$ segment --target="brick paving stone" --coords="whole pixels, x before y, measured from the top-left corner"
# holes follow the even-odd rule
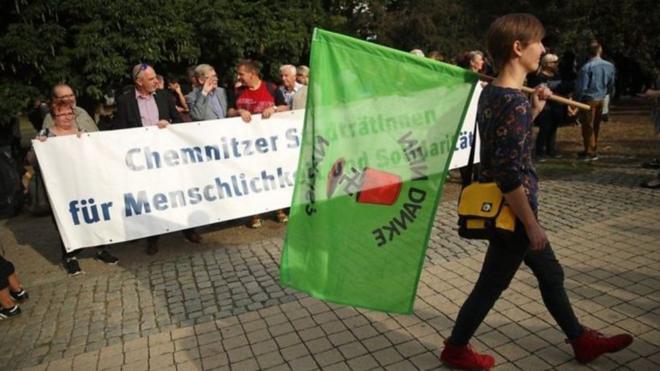
[[[307,347],[311,354],[318,354],[334,347],[333,346],[326,338],[320,338],[318,339],[317,339],[305,342],[306,347]]]
[[[224,349],[229,350],[248,344],[247,338],[246,337],[241,335],[242,336],[238,336],[227,339],[222,340],[222,344],[224,348]]]
[[[373,356],[369,354],[356,358],[347,361],[347,363],[351,369],[356,371],[363,370],[368,370],[373,369],[379,366],[377,362]]]
[[[34,366],[23,368],[22,371],[46,371],[46,370],[49,365],[50,364],[40,364]]]
[[[204,249],[166,250],[177,245],[179,236],[163,236],[164,251],[151,261],[136,253],[135,263],[120,246],[121,266],[106,267],[84,257],[81,262],[88,273],[82,280],[70,280],[59,270],[49,273],[54,279],[30,286],[31,300],[23,307],[29,316],[2,324],[5,338],[0,340],[1,349],[11,346],[12,352],[0,356],[0,363],[55,368],[70,363],[73,369],[121,368],[202,369],[203,361],[222,354],[227,360],[216,368],[255,368],[297,369],[293,366],[329,369],[375,369],[442,368],[437,357],[445,337],[449,336],[456,313],[477,279],[486,243],[462,240],[455,235],[455,200],[444,200],[439,206],[439,215],[434,224],[413,316],[399,316],[325,303],[289,289],[279,287],[278,265],[282,246],[281,236],[217,248],[205,243]],[[637,339],[629,349],[602,357],[589,367],[597,369],[643,369],[660,367],[660,254],[655,247],[660,239],[659,193],[635,188],[640,179],[653,174],[621,165],[602,167],[598,164],[591,170],[541,182],[541,216],[559,260],[563,263],[569,295],[581,322],[606,334],[630,330]],[[570,348],[541,301],[536,280],[529,269],[523,266],[471,341],[478,351],[497,354],[497,369],[585,369],[573,360]],[[13,235],[0,223],[0,242],[5,246],[17,245]],[[40,219],[21,216],[14,230],[41,223]],[[51,264],[38,257],[43,270],[48,271]],[[44,308],[56,310],[59,315],[47,317]],[[627,202],[617,199],[625,191]]]
[[[552,328],[548,328],[534,333],[535,334],[551,344],[563,344],[566,337],[558,328],[554,327]]]
[[[550,345],[550,344],[540,337],[532,334],[527,336],[520,339],[517,344],[528,351],[528,352],[532,353],[538,350],[546,347]]]
[[[172,354],[174,351],[174,344],[172,343],[161,343],[163,344],[159,344],[152,346],[149,347],[149,358],[154,358],[161,355],[168,354]],[[204,344],[199,344],[202,345]]]
[[[149,369],[149,366],[148,359],[139,359],[141,360],[136,360],[132,362],[122,365],[122,371],[143,371]]]
[[[196,337],[192,336],[188,337],[175,339],[174,341],[174,347],[175,351],[180,351],[190,349],[196,347],[198,347],[198,342]]]
[[[396,345],[397,344],[403,343],[411,339],[412,337],[403,330],[401,329],[397,329],[399,330],[394,330],[386,332],[383,335],[388,338],[389,341]]]
[[[298,331],[302,331],[303,330],[312,328],[317,329],[316,324],[312,319],[308,317],[303,317],[305,318],[300,318],[292,321],[292,324],[294,328]]]
[[[303,371],[314,370],[319,368],[313,357],[309,356],[303,356],[305,357],[298,358],[288,361],[289,366],[294,370],[299,371],[297,370]]]
[[[289,346],[301,343],[301,340],[299,336],[295,333],[289,333],[284,335],[278,336],[275,339],[275,340],[280,348],[285,348]]]
[[[646,370],[650,371],[658,369],[658,365],[648,360],[643,358],[639,358],[627,364],[627,367],[633,370],[640,370],[638,371]]]
[[[410,341],[403,343],[395,345],[396,350],[405,357],[408,358],[422,353],[428,350],[416,340],[410,340]]]
[[[282,323],[277,325],[271,326],[269,327],[269,331],[272,335],[273,336],[277,336],[290,333],[294,331],[295,331],[293,326],[289,323]]]
[[[174,361],[173,354],[162,354],[157,356],[149,358],[149,368],[152,369],[158,369],[171,366],[174,365]]]
[[[516,344],[512,343],[507,343],[509,344],[502,345],[494,349],[498,353],[503,356],[506,360],[514,363],[518,360],[528,355],[528,351],[520,346]]]
[[[244,323],[242,326],[245,332],[252,332],[258,330],[262,330],[267,328],[267,324],[264,320],[258,319],[259,320],[254,320],[250,322]]]
[[[189,362],[193,360],[198,359],[201,357],[199,350],[195,349],[191,349],[187,350],[182,350],[174,352],[174,360],[177,365],[180,364]]]
[[[68,371],[72,370],[72,359],[60,359],[62,360],[57,360],[49,363],[47,369],[47,370],[54,371]]]
[[[330,350],[323,351],[316,353],[312,353],[316,361],[322,368],[329,365],[333,364],[338,363],[345,360],[345,357],[336,349],[328,349]]]
[[[327,322],[321,325],[321,327],[326,334],[333,334],[341,332],[346,332],[347,328],[340,320],[337,320],[333,321]]]
[[[216,332],[211,332],[200,334],[202,335],[197,335],[197,342],[200,346],[203,345],[219,342],[223,340],[221,335],[219,332],[215,331]]]
[[[149,336],[148,340],[149,346],[161,344],[165,343],[169,343],[171,340],[171,335],[168,331],[163,333],[155,334],[156,335]]]
[[[351,327],[350,330],[358,339],[363,339],[370,338],[379,334],[379,333],[371,324],[367,324],[359,327]]]
[[[373,353],[372,354],[377,361],[381,366],[386,366],[402,361],[403,357],[396,350],[392,348],[388,348],[386,349],[382,349]]]
[[[359,342],[355,341],[350,343],[339,346],[338,349],[346,359],[351,359],[362,355],[367,353],[369,351]]]
[[[252,352],[256,355],[267,353],[278,349],[276,342],[272,340],[265,340],[265,341],[257,343],[251,345]]]
[[[207,357],[201,358],[201,362],[204,369],[211,369],[222,366],[227,365],[229,361],[227,354],[223,353],[212,355]]]
[[[233,364],[231,364],[231,369],[234,370],[249,371],[253,371],[259,370],[259,366],[255,359],[249,359]]]
[[[409,360],[405,360],[395,364],[385,367],[385,370],[390,371],[414,371],[418,370],[416,366],[411,362]]]
[[[296,345],[281,349],[280,352],[284,359],[288,361],[303,357],[303,356],[308,355],[308,351],[306,347],[302,344]]]
[[[434,350],[442,348],[444,345],[445,338],[439,334],[435,333],[423,337],[419,339],[419,340],[423,346],[424,346],[429,350]]]
[[[550,346],[534,353],[537,356],[545,362],[553,366],[556,366],[573,360],[573,355],[566,352],[554,346]]]
[[[427,351],[427,352],[417,355],[409,359],[419,370],[429,370],[438,367],[439,360],[437,355],[433,352]]]
[[[253,358],[254,356],[251,351],[251,349],[249,345],[248,345],[243,346],[238,348],[235,348],[227,352],[229,359],[230,363],[236,363],[244,360],[247,359]]]
[[[275,351],[276,352],[271,352],[263,354],[256,356],[257,363],[261,369],[267,369],[286,363],[282,357],[279,352]]]
[[[349,331],[342,331],[344,332],[334,333],[328,336],[329,341],[335,346],[340,346],[354,341],[357,340],[355,336]]]
[[[280,365],[279,365],[265,369],[267,371],[292,371],[291,367],[287,364],[282,364]]]
[[[204,358],[206,357],[215,355],[219,353],[224,352],[224,349],[221,343],[217,342],[219,343],[213,343],[200,346],[199,347],[199,352],[201,357]]]
[[[351,369],[345,362],[341,362],[339,363],[338,363],[323,367],[323,371],[351,371]]]

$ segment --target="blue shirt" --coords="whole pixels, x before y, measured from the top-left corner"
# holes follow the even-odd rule
[[[581,68],[578,74],[575,91],[576,92],[575,99],[581,101],[602,100],[608,94],[612,93],[614,87],[615,69],[613,64],[598,57],[593,57]]]

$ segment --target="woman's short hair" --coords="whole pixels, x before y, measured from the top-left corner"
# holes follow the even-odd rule
[[[516,13],[507,15],[497,18],[490,26],[487,35],[486,40],[488,51],[493,62],[494,67],[499,70],[510,60],[512,55],[514,42],[519,41],[524,45],[537,41],[541,41],[545,35],[545,31],[541,22],[533,15],[525,13]]]

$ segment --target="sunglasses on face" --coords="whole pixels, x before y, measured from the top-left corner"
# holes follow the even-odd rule
[[[140,73],[150,67],[149,66],[149,65],[145,63],[141,63],[139,67],[136,71],[133,77],[135,81],[136,78],[137,80],[137,78]]]

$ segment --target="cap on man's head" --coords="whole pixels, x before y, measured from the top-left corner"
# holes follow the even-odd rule
[[[542,66],[546,66],[551,63],[558,62],[559,59],[557,55],[549,53],[547,54],[546,54],[542,57],[541,62]]]

